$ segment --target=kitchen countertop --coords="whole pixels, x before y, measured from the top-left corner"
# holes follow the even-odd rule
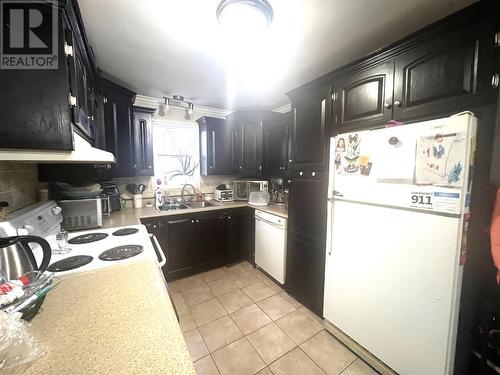
[[[218,210],[246,207],[251,207],[260,210],[286,218],[288,218],[288,211],[287,206],[271,204],[266,206],[259,206],[249,205],[248,202],[242,201],[227,202],[221,203],[213,201],[209,201],[216,205],[202,208],[185,209],[166,211],[159,211],[154,207],[130,208],[125,208],[119,211],[114,212],[109,216],[103,216],[103,228],[111,228],[121,226],[135,225],[140,224],[140,219],[145,218],[177,215]]]
[[[195,371],[168,294],[163,277],[155,264],[149,260],[130,263],[101,270],[71,275],[63,278],[60,284],[49,293],[39,313],[31,322],[34,335],[48,348],[48,352],[27,368],[20,367],[2,371],[7,374],[163,374],[195,375]]]

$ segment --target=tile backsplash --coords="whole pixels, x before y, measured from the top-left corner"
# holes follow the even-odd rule
[[[38,178],[37,163],[32,163],[0,162],[0,201],[4,201],[8,202],[9,206],[3,209],[3,214],[9,213],[18,209],[24,207],[37,201],[38,187]]]

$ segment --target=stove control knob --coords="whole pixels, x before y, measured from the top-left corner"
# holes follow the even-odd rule
[[[52,214],[55,216],[59,215],[62,211],[61,207],[57,206],[53,208],[52,209]]]

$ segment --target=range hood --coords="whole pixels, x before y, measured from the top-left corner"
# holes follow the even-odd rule
[[[43,163],[50,163],[54,162],[59,163],[115,163],[115,158],[113,154],[93,147],[81,136],[76,132],[74,132],[74,151],[43,150],[31,150],[9,149],[0,149],[0,161],[34,162]]]

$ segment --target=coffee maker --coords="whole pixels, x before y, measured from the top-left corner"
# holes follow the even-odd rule
[[[286,204],[287,196],[288,191],[287,190],[285,186],[285,182],[283,178],[273,178],[270,180],[271,184],[271,202],[274,204],[282,205]]]

